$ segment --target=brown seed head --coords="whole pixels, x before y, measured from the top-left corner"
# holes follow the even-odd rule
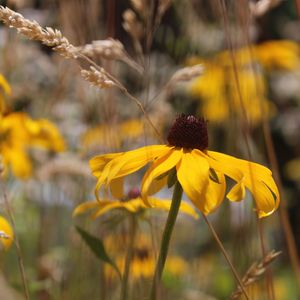
[[[177,117],[170,130],[167,138],[169,145],[186,148],[193,149],[198,149],[202,151],[208,148],[208,142],[207,121],[202,118],[197,118],[192,115],[186,115],[182,114],[178,117]]]

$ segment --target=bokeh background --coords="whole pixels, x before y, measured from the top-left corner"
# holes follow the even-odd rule
[[[91,58],[116,77],[144,106],[147,114],[164,138],[174,118],[181,113],[203,116],[209,121],[209,148],[218,151],[264,164],[272,168],[282,193],[281,210],[260,221],[256,218],[250,193],[241,204],[225,201],[219,209],[209,217],[241,277],[254,262],[258,262],[272,249],[283,252],[270,265],[267,272],[248,288],[251,299],[300,299],[299,259],[300,249],[300,204],[299,199],[300,177],[300,7],[298,1],[290,0],[278,1],[212,1],[192,0],[188,1],[70,0],[11,0],[0,3],[23,14],[28,19],[36,20],[40,25],[59,29],[74,46],[83,46],[97,40],[112,38],[121,41],[131,62],[104,58],[100,54]],[[17,120],[6,121],[17,132],[9,144],[3,131],[0,135],[1,153],[5,168],[1,184],[0,213],[5,216],[13,215],[21,252],[14,247],[0,254],[0,299],[24,299],[18,257],[22,258],[31,299],[47,300],[52,299],[119,299],[120,282],[114,270],[94,255],[75,229],[75,224],[102,240],[108,253],[121,267],[126,253],[126,245],[130,239],[130,214],[123,209],[114,210],[94,220],[86,216],[71,217],[73,210],[79,203],[94,199],[93,190],[96,181],[89,170],[88,159],[98,154],[131,150],[143,145],[160,143],[143,114],[134,102],[116,88],[104,89],[93,87],[80,76],[80,70],[86,63],[67,60],[39,42],[29,40],[1,23],[0,30],[0,72],[1,96],[5,104],[4,116],[25,115],[32,120],[48,119],[58,131],[47,125],[43,125],[50,133],[29,138],[22,149],[30,159],[31,171],[24,172],[24,158],[12,151],[25,136]],[[161,299],[228,299],[237,286],[232,274],[204,221],[181,214],[176,225],[162,288]],[[167,212],[143,211],[137,215],[137,234],[134,244],[135,253],[130,276],[130,299],[147,299],[149,291],[154,260]],[[200,63],[204,68],[202,75],[182,80],[169,81],[177,70]],[[141,172],[128,181],[128,189],[140,186]],[[172,197],[168,189],[161,191],[160,197]],[[160,16],[160,2],[167,4]],[[260,247],[263,238],[265,251]],[[273,288],[273,298],[268,291]],[[11,212],[7,211],[7,199]],[[291,257],[291,248],[296,251]]]

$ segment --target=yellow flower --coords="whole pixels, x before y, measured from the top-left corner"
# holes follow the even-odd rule
[[[201,99],[201,113],[212,122],[221,122],[227,119],[232,115],[236,115],[242,117],[246,114],[247,119],[252,123],[256,124],[262,120],[265,115],[269,117],[273,115],[275,110],[273,105],[266,97],[266,84],[262,73],[252,70],[249,66],[241,65],[237,65],[237,74],[239,85],[237,85],[234,68],[230,65],[226,59],[222,60],[218,57],[215,61],[209,62],[205,64],[205,73],[200,77],[194,80],[191,84],[190,91],[196,98]],[[240,57],[238,61],[245,61]],[[219,57],[226,57],[224,55]]]
[[[113,201],[105,199],[101,199],[101,201],[89,201],[81,204],[76,207],[73,213],[73,216],[76,216],[85,212],[88,210],[94,210],[91,216],[93,220],[94,219],[101,216],[107,212],[116,209],[124,209],[131,213],[136,213],[144,210],[150,207],[146,206],[141,197],[139,190],[135,189],[129,190],[128,197],[122,196],[120,200],[115,200]],[[169,211],[171,205],[171,201],[166,199],[161,199],[150,197],[150,200],[153,208],[166,211]],[[185,202],[181,202],[180,211],[192,216],[196,219],[198,218],[198,215],[194,209]]]
[[[156,261],[155,259],[155,255],[151,241],[149,237],[145,235],[140,233],[135,239],[133,250],[133,256],[130,265],[130,278],[133,280],[137,280],[143,278],[151,278],[154,273]],[[125,237],[118,237],[114,236],[109,236],[105,239],[104,243],[109,251],[116,259],[116,263],[121,273],[124,269],[125,261],[124,246],[127,242]],[[170,255],[166,261],[166,265],[165,272],[171,274],[175,276],[182,276],[187,270],[187,263],[180,257],[176,255]],[[105,273],[107,277],[112,279],[116,277],[116,273],[109,265],[105,265]]]
[[[286,40],[279,41],[271,41],[265,42],[254,47],[254,54],[257,59],[267,70],[274,69],[284,69],[290,71],[295,70],[300,68],[300,47],[298,43],[292,41]]]
[[[30,176],[32,172],[32,164],[26,150],[30,147],[37,147],[55,151],[61,151],[65,149],[64,141],[57,128],[50,122],[44,119],[36,120],[31,119],[27,114],[19,112],[17,113],[11,113],[2,117],[0,124],[0,152],[5,167],[10,166],[14,175],[21,178],[26,178]]]
[[[6,80],[2,74],[0,74],[0,88],[1,86],[0,93],[0,114],[3,114],[6,110],[5,97],[10,95],[11,93],[11,88],[9,84]]]
[[[178,180],[187,196],[200,211],[205,214],[211,213],[220,205],[224,198],[226,189],[225,175],[237,182],[226,196],[230,201],[241,201],[245,196],[245,187],[250,190],[254,198],[259,217],[268,216],[276,210],[279,204],[279,193],[270,170],[262,165],[244,160],[220,153],[208,150],[208,137],[206,121],[190,116],[181,115],[176,120],[170,130],[168,137],[168,145],[155,145],[143,147],[136,150],[120,153],[102,155],[91,158],[90,165],[93,173],[98,179],[95,190],[97,198],[100,187],[104,186],[114,191],[114,186],[122,184],[124,177],[139,170],[148,163],[152,163],[143,178],[141,191],[142,199],[146,205],[152,206],[149,196],[162,188],[176,175]]]
[[[126,141],[130,141],[135,140],[145,134],[145,127],[143,122],[137,119],[131,119],[123,122],[119,124],[107,125],[100,125],[90,129],[85,132],[82,137],[81,141],[84,147],[90,149],[99,148],[99,145],[110,148],[120,148],[122,144]]]
[[[12,228],[5,218],[1,216],[0,217],[0,243],[5,250],[9,249],[13,241],[14,236]]]

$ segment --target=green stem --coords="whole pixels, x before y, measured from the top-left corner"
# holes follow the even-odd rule
[[[157,287],[161,279],[167,256],[172,232],[174,227],[180,206],[183,191],[180,182],[176,181],[173,193],[172,201],[168,216],[164,230],[162,238],[160,250],[157,262],[153,279],[152,283],[151,294],[150,299],[155,300],[156,298]]]
[[[136,219],[134,214],[130,214],[129,227],[129,235],[128,248],[126,257],[125,261],[124,272],[122,280],[121,290],[121,294],[120,299],[122,300],[126,300],[128,295],[128,282],[130,269],[130,265],[133,257],[134,251],[134,243],[136,232]]]

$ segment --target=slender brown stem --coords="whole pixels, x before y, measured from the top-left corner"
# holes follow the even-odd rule
[[[5,190],[5,187],[2,188],[4,189],[3,194],[4,200],[8,215],[14,231],[14,246],[15,244],[18,260],[18,264],[21,276],[23,288],[24,289],[25,299],[28,300],[30,299],[27,281],[24,265],[23,258],[19,241],[16,229],[13,213],[8,200],[7,194]]]
[[[134,251],[134,244],[136,233],[136,227],[137,227],[135,215],[131,213],[129,220],[129,235],[128,248],[126,257],[125,261],[124,272],[122,280],[121,291],[121,295],[120,300],[124,300],[128,299],[128,285],[130,269],[130,265],[133,257]]]
[[[202,215],[212,234],[220,249],[230,268],[234,276],[244,295],[247,300],[251,300],[250,299],[246,291],[241,279],[231,261],[223,245],[214,228],[207,218],[203,213]]]

